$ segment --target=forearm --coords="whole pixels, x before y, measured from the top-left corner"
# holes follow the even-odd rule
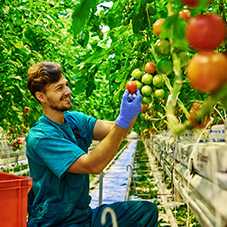
[[[117,152],[120,145],[127,131],[127,129],[122,128],[115,124],[114,125],[110,131],[104,139],[92,150],[87,154],[82,155],[68,170],[69,172],[78,173],[89,173],[100,174],[103,170],[113,158]]]
[[[128,129],[126,131],[124,137],[126,137],[132,128],[135,123],[135,122],[137,118],[137,116],[134,118],[133,119],[130,124]]]

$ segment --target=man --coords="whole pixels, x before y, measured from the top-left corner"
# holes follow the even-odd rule
[[[127,89],[123,96],[119,115],[115,122],[95,119],[80,112],[75,111],[67,112],[72,108],[72,104],[70,100],[71,91],[68,85],[68,80],[63,76],[61,67],[57,64],[52,62],[39,62],[28,69],[27,85],[32,94],[42,106],[43,114],[30,130],[27,139],[27,147],[26,152],[28,159],[30,171],[30,175],[33,179],[33,187],[29,194],[28,209],[29,216],[28,221],[28,226],[58,227],[69,226],[102,226],[100,223],[102,211],[107,206],[113,209],[116,214],[118,225],[123,227],[132,226],[157,226],[157,209],[155,205],[146,201],[133,201],[119,202],[100,206],[95,209],[89,207],[90,200],[89,191],[89,174],[100,174],[107,165],[114,157],[122,140],[127,134],[132,127],[141,108],[141,96],[138,89],[134,98],[129,101]],[[92,140],[97,140],[101,142],[91,151],[87,152]],[[107,216],[107,226],[111,226],[111,217]]]

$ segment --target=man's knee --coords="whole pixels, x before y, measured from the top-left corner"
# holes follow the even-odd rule
[[[141,201],[141,212],[143,212],[145,217],[146,217],[146,219],[150,220],[153,224],[157,223],[158,219],[158,210],[157,206],[153,203],[148,201]]]

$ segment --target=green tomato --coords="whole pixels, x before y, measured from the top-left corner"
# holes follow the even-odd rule
[[[139,80],[140,80],[143,74],[137,67],[135,70],[134,69],[131,75],[134,79]]]
[[[153,85],[158,88],[159,88],[163,87],[165,83],[163,78],[162,75],[158,74],[156,74],[153,78]]]
[[[181,61],[181,67],[183,67],[187,65],[190,59],[190,54],[187,52],[183,52],[183,51],[179,53],[180,63]]]
[[[169,75],[173,70],[173,64],[171,60],[169,59],[163,59],[159,61],[157,65],[157,68],[158,72],[159,72],[163,74]]]
[[[149,85],[145,85],[141,88],[141,92],[143,96],[150,96],[152,93],[152,89]]]
[[[158,39],[154,45],[155,52],[160,55],[169,55],[170,53],[170,45],[169,41],[162,39]]]
[[[142,99],[142,103],[149,105],[152,101],[152,100],[151,96],[144,96]]]
[[[153,84],[152,83],[153,78],[152,74],[146,73],[142,76],[141,82],[147,85]]]
[[[143,85],[139,80],[135,80],[135,82],[137,83],[137,87],[140,91]]]
[[[164,98],[165,94],[165,90],[163,89],[156,89],[155,92],[155,97],[160,99],[163,98]]]

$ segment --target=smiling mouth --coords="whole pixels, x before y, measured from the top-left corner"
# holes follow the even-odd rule
[[[70,97],[66,97],[68,98],[62,98],[61,101],[68,102],[70,102]]]

